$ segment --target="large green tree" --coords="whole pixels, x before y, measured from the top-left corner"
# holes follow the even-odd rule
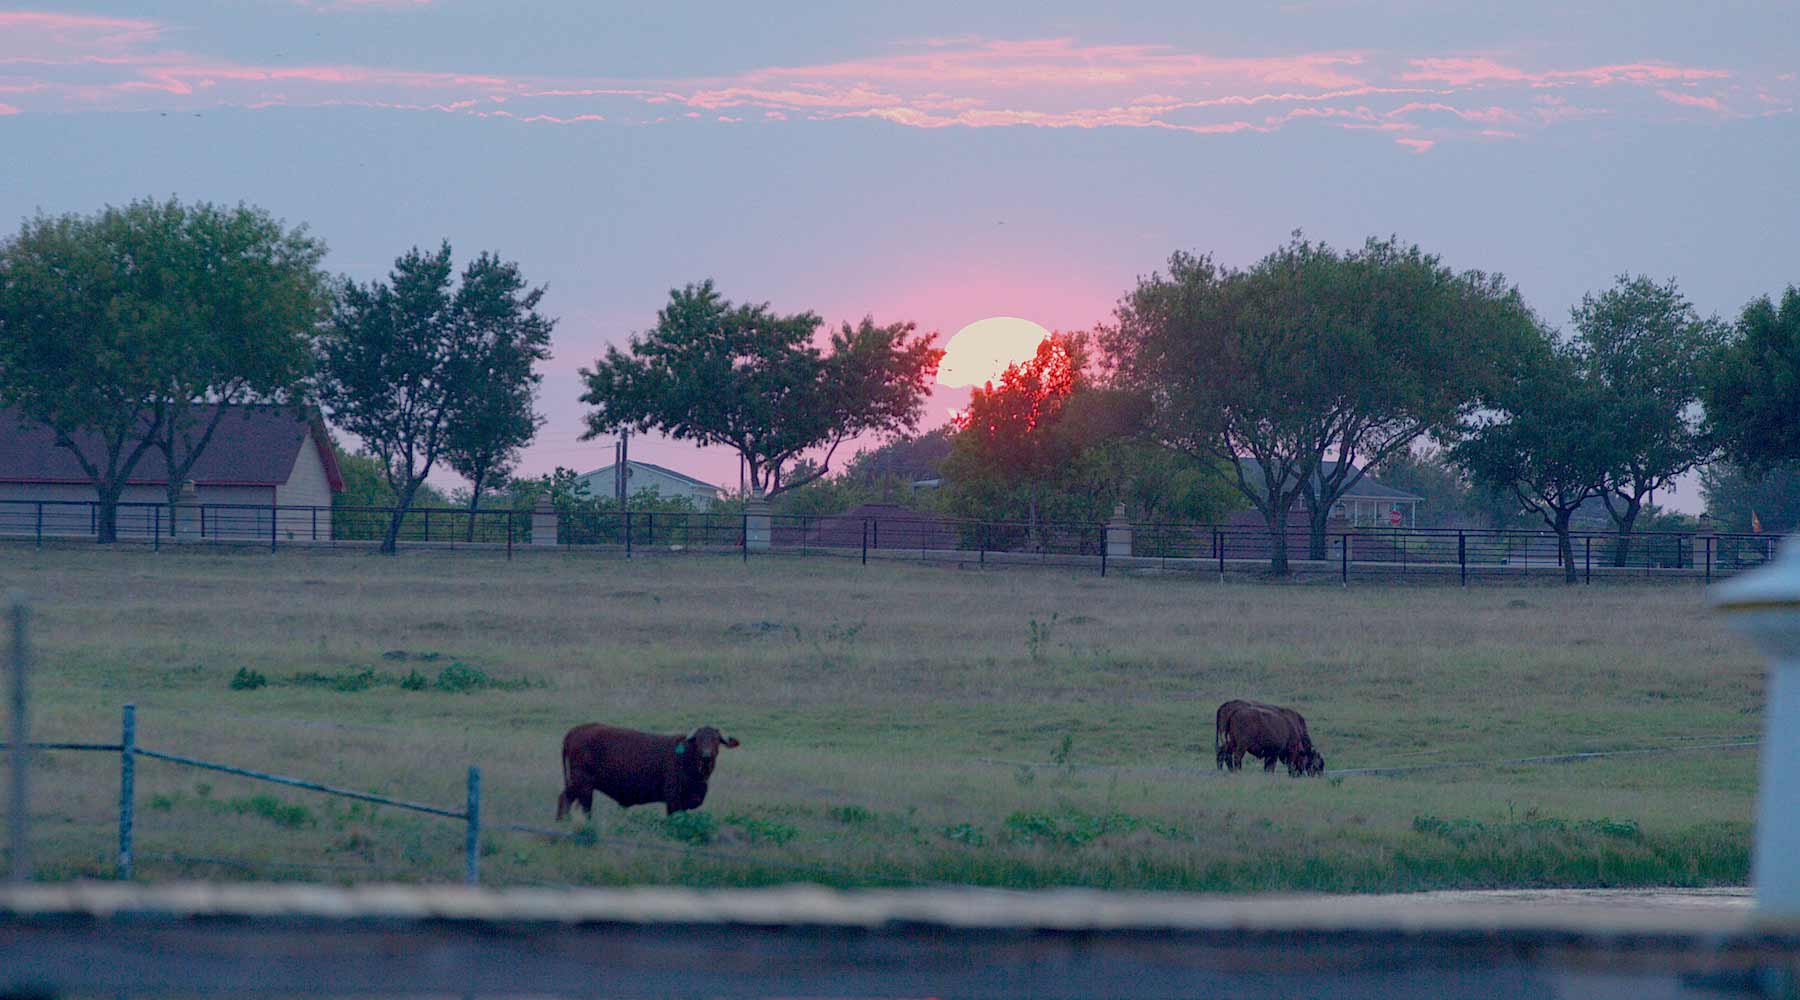
[[[1609,487],[1621,453],[1614,400],[1610,390],[1588,374],[1573,347],[1554,345],[1546,333],[1540,346],[1520,360],[1515,378],[1492,400],[1493,408],[1468,418],[1451,452],[1453,458],[1481,488],[1512,493],[1524,508],[1538,515],[1557,535],[1559,556],[1568,583],[1579,580],[1572,548],[1571,521],[1576,510]]]
[[[301,229],[290,230],[257,209],[145,200],[88,214],[27,219],[17,234],[0,243],[0,401],[26,420],[42,423],[72,453],[94,485],[99,504],[98,537],[103,544],[117,540],[116,505],[145,452],[160,446],[168,457],[170,498],[203,452],[224,407],[198,420],[201,405],[283,395],[306,370],[311,335],[324,307],[324,280],[317,267],[324,249]]]
[[[1717,530],[1732,533],[1770,532],[1776,533],[1800,530],[1800,463],[1752,469],[1729,462],[1716,462],[1702,469],[1700,477],[1702,495]]]
[[[720,295],[710,280],[672,291],[653,328],[633,337],[626,351],[614,347],[581,374],[588,388],[581,398],[595,408],[587,415],[587,439],[624,428],[659,431],[675,439],[728,447],[743,457],[750,489],[771,497],[828,474],[834,452],[844,441],[866,434],[903,432],[916,427],[941,352],[909,322],[877,326],[870,317],[830,332],[825,350],[814,343],[823,321],[813,313],[777,314],[765,304],[734,304]],[[789,474],[803,456],[819,455],[799,477]]]
[[[1778,303],[1765,296],[1748,303],[1727,340],[1708,366],[1703,392],[1707,414],[1727,454],[1738,464],[1758,468],[1800,461],[1800,351],[1800,287],[1789,286]]]
[[[449,425],[444,454],[448,465],[470,482],[465,540],[474,540],[476,516],[484,489],[510,477],[522,449],[534,438],[544,419],[535,410],[536,391],[542,378],[534,366],[550,357],[550,338],[555,322],[535,312],[546,289],[529,287],[516,265],[483,253],[466,268],[459,296],[466,378],[477,388],[464,402]]]
[[[357,437],[379,462],[395,500],[381,546],[382,553],[393,554],[403,521],[433,467],[444,455],[466,414],[479,413],[491,394],[516,391],[516,386],[494,378],[481,363],[487,341],[499,334],[527,338],[530,331],[547,330],[548,321],[536,316],[537,293],[524,293],[514,265],[485,254],[468,264],[457,282],[449,243],[430,253],[415,247],[397,259],[388,279],[362,284],[347,281],[341,286],[324,343],[316,391],[337,425]]]
[[[1536,323],[1515,289],[1498,276],[1452,271],[1434,256],[1394,240],[1372,240],[1346,253],[1296,237],[1246,271],[1221,267],[1208,257],[1178,253],[1170,259],[1167,274],[1152,274],[1120,303],[1113,323],[1101,329],[1101,345],[1112,360],[1118,382],[1152,401],[1150,428],[1157,440],[1191,455],[1221,461],[1245,499],[1263,515],[1271,534],[1271,571],[1288,572],[1287,523],[1296,501],[1309,510],[1311,556],[1323,558],[1330,509],[1373,466],[1431,430],[1448,427],[1501,388],[1507,363],[1536,331]]]
[[[1672,280],[1661,284],[1646,277],[1622,276],[1604,293],[1586,295],[1573,312],[1573,359],[1596,388],[1611,397],[1608,436],[1616,449],[1614,468],[1600,496],[1617,527],[1614,564],[1624,567],[1628,560],[1631,536],[1648,497],[1705,461],[1714,448],[1705,429],[1700,404],[1703,368],[1722,338],[1721,324],[1700,317]]]

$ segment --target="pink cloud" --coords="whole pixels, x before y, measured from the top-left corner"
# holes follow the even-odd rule
[[[21,113],[20,109],[8,104],[0,103],[0,117],[16,115]]]
[[[585,76],[504,75],[480,71],[430,71],[391,66],[323,64],[274,65],[182,51],[167,41],[180,33],[153,19],[28,12],[0,13],[0,91],[22,110],[40,112],[195,110],[207,108],[348,107],[464,115],[545,124],[606,122],[623,128],[681,117],[711,123],[872,119],[907,128],[1149,129],[1215,135],[1325,126],[1404,136],[1418,152],[1445,141],[1518,136],[1604,114],[1686,121],[1678,107],[1725,111],[1723,100],[1683,91],[1704,82],[1756,92],[1759,81],[1714,68],[1645,61],[1535,67],[1502,55],[1393,56],[1355,51],[1300,52],[1268,56],[1198,52],[1151,44],[1087,44],[1072,38],[1002,39],[938,38],[836,61],[764,67],[704,78],[620,79]],[[320,9],[428,7],[433,0],[293,0]],[[1602,88],[1609,94],[1604,109],[1581,96]],[[1787,111],[1793,102],[1759,96],[1764,104]]]
[[[1436,144],[1435,140],[1405,137],[1395,139],[1398,144],[1408,147],[1415,153],[1423,153],[1433,148]]]
[[[1688,107],[1695,107],[1725,114],[1726,109],[1720,100],[1714,97],[1686,94],[1666,89],[1660,89],[1655,92],[1661,98],[1672,103]]]

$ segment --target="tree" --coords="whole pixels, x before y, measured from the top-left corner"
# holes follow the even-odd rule
[[[1733,331],[1708,364],[1703,392],[1708,417],[1727,454],[1738,464],[1764,470],[1778,464],[1800,462],[1800,367],[1800,287],[1789,286],[1777,304],[1765,296],[1746,305]]]
[[[1611,398],[1610,438],[1618,449],[1614,470],[1600,495],[1619,532],[1614,554],[1615,566],[1627,565],[1631,535],[1648,496],[1705,461],[1713,449],[1700,413],[1702,369],[1722,338],[1718,323],[1701,318],[1672,280],[1661,285],[1645,277],[1620,276],[1613,287],[1598,295],[1587,294],[1571,314],[1576,333],[1572,356],[1588,378]]]
[[[632,338],[627,352],[614,347],[581,374],[588,388],[581,400],[597,408],[588,414],[586,440],[627,426],[639,431],[658,430],[675,439],[731,448],[744,459],[751,489],[772,497],[828,474],[835,450],[846,440],[866,433],[896,433],[916,428],[929,384],[942,353],[909,322],[877,326],[870,317],[831,332],[827,352],[812,345],[823,320],[811,312],[777,315],[766,305],[735,305],[718,294],[710,280],[673,291],[654,328]],[[796,461],[822,448],[823,456],[801,477],[787,475]]]
[[[1573,514],[1585,501],[1604,492],[1613,479],[1620,452],[1614,402],[1609,391],[1585,373],[1573,348],[1553,346],[1546,335],[1542,346],[1524,361],[1517,379],[1494,401],[1498,409],[1470,418],[1450,452],[1455,460],[1479,486],[1511,492],[1525,508],[1537,514],[1557,535],[1559,556],[1568,584],[1577,582],[1570,527]]]
[[[483,408],[490,393],[515,390],[492,378],[481,365],[483,340],[503,328],[521,336],[548,323],[532,313],[536,292],[520,296],[515,267],[485,254],[465,267],[459,287],[453,287],[452,250],[446,241],[435,253],[414,248],[397,259],[388,279],[361,285],[346,281],[339,290],[320,363],[319,395],[339,427],[358,437],[381,464],[384,478],[396,497],[380,551],[392,555],[403,521],[431,470],[444,455],[465,414]]]
[[[467,398],[449,425],[443,453],[448,464],[471,483],[465,539],[473,542],[476,516],[484,488],[511,475],[521,449],[530,442],[544,421],[535,410],[536,390],[542,378],[533,367],[550,356],[550,337],[555,323],[535,311],[546,289],[528,287],[517,266],[484,253],[466,268],[458,298],[467,373],[459,377],[479,388]]]
[[[1175,253],[1165,275],[1153,274],[1124,299],[1100,337],[1119,384],[1151,399],[1150,431],[1158,441],[1190,455],[1223,462],[1239,492],[1263,515],[1271,533],[1271,571],[1288,572],[1287,522],[1296,501],[1309,509],[1311,557],[1323,558],[1330,510],[1364,473],[1429,431],[1451,425],[1500,388],[1506,363],[1535,332],[1535,321],[1514,287],[1481,272],[1453,272],[1415,246],[1373,239],[1347,254],[1296,237],[1245,272],[1220,267],[1208,257]]]
[[[172,503],[230,404],[283,395],[300,381],[309,363],[311,335],[324,306],[324,279],[317,267],[324,249],[301,229],[290,230],[260,210],[144,200],[85,216],[35,217],[0,246],[0,402],[49,427],[75,457],[97,490],[99,542],[115,542],[117,503],[143,456],[151,447],[162,449],[168,466],[168,495]],[[218,404],[204,421],[195,412],[208,403]]]
[[[998,485],[1023,488],[1028,537],[1036,537],[1041,530],[1040,515],[1044,496],[1049,488],[1048,473],[1071,462],[1081,445],[1073,436],[1056,433],[1067,404],[1088,385],[1086,372],[1088,351],[1086,335],[1057,333],[1040,342],[1032,359],[1008,365],[997,384],[990,382],[973,390],[968,409],[957,418],[958,431],[944,467],[966,495],[971,485],[987,477]]]
[[[1465,472],[1454,464],[1444,448],[1429,446],[1395,452],[1369,472],[1383,484],[1422,497],[1420,520],[1426,525],[1434,527],[1462,527],[1472,524],[1498,530],[1527,523],[1510,488],[1503,493],[1472,484]]]
[[[1771,466],[1765,469],[1754,469],[1727,462],[1718,462],[1702,468],[1700,476],[1702,495],[1716,528],[1722,532],[1748,534],[1760,527],[1762,532],[1779,533],[1800,530],[1800,463]]]

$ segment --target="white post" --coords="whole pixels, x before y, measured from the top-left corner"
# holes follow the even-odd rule
[[[1105,537],[1106,555],[1108,559],[1128,558],[1132,555],[1133,543],[1133,534],[1132,527],[1127,517],[1124,504],[1117,504],[1106,530]]]
[[[173,528],[173,534],[178,541],[198,541],[201,537],[202,517],[196,485],[192,479],[183,482],[173,514],[175,521]]]
[[[759,491],[752,494],[745,504],[745,547],[747,551],[768,551],[771,547],[771,507],[762,493]]]
[[[539,499],[531,514],[532,536],[532,545],[537,546],[554,546],[558,544],[557,532],[558,526],[558,516],[550,497],[544,494]]]
[[[1769,566],[1714,587],[1714,604],[1730,615],[1735,627],[1751,637],[1773,663],[1768,687],[1752,868],[1759,909],[1766,915],[1800,917],[1800,537],[1785,542],[1778,559]]]

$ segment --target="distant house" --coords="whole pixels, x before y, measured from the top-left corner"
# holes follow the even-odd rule
[[[1417,527],[1418,506],[1424,498],[1382,484],[1366,472],[1334,504],[1332,515],[1353,527]],[[1263,474],[1259,463],[1254,459],[1241,459],[1245,477],[1253,488],[1261,487]],[[1335,473],[1338,462],[1325,461],[1314,478],[1316,483],[1321,475],[1328,477]],[[1353,464],[1346,478],[1355,476],[1359,470]]]
[[[208,509],[207,537],[268,537],[273,529],[286,538],[330,540],[332,496],[345,490],[327,430],[318,415],[283,405],[232,406],[220,419],[212,437],[187,477],[195,483],[197,502]],[[0,533],[35,534],[42,518],[44,534],[68,536],[94,535],[97,491],[72,450],[58,445],[54,432],[39,422],[24,420],[16,411],[0,410]],[[166,505],[169,474],[162,453],[153,447],[143,452],[121,496],[120,536],[147,536],[158,523],[168,533],[168,512],[149,505]],[[99,453],[102,446],[97,436],[82,434],[75,441],[89,457]],[[215,409],[206,406],[193,415],[201,426],[212,419]]]
[[[626,491],[628,496],[647,490],[654,490],[662,498],[684,497],[694,502],[697,507],[705,510],[718,500],[722,492],[720,487],[659,465],[629,459],[626,463]],[[617,463],[578,476],[575,482],[586,485],[589,497],[609,498],[617,495]]]

